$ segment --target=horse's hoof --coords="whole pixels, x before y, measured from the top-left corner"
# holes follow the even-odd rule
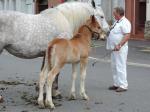
[[[46,107],[52,110],[56,108],[55,107],[54,105],[46,105]]]
[[[84,96],[83,99],[83,100],[87,100],[88,102],[89,98],[88,96]]]
[[[4,101],[3,97],[0,95],[0,103],[3,103]]]
[[[39,107],[40,108],[42,109],[45,108],[43,101],[38,101]]]
[[[44,109],[46,107],[43,105],[39,105],[39,107],[38,105],[39,109]]]
[[[89,100],[89,98],[85,93],[81,93],[81,96],[83,100]]]
[[[69,98],[69,100],[76,100],[76,96],[75,93],[72,93]]]
[[[46,107],[51,109],[55,109],[55,105],[51,102],[47,100],[45,100],[45,105]]]

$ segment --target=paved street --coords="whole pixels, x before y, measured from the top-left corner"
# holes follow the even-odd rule
[[[108,88],[112,83],[112,78],[110,64],[109,52],[105,50],[105,41],[96,41],[93,46],[96,48],[93,48],[89,58],[89,62],[88,67],[86,81],[86,90],[88,95],[90,99],[89,101],[84,101],[80,99],[79,92],[79,77],[77,80],[76,86],[77,100],[72,101],[68,101],[69,92],[71,87],[71,65],[66,65],[63,69],[59,78],[59,85],[63,98],[60,100],[54,100],[57,106],[54,112],[150,112],[150,52],[150,41],[140,41],[130,40],[129,43],[128,67],[127,66],[128,72],[129,91],[122,93],[117,93],[114,91],[109,91]],[[35,84],[39,77],[40,68],[41,66],[42,58],[32,59],[23,59],[17,58],[11,55],[4,51],[0,57],[0,93],[4,98],[4,102],[0,104],[0,112],[52,112],[48,109],[39,109],[36,101],[38,94],[35,90]],[[93,67],[92,64],[96,61],[97,61]]]

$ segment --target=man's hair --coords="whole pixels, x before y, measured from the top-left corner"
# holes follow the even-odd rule
[[[120,16],[124,16],[124,9],[121,7],[115,7],[114,9],[116,13],[120,15]]]

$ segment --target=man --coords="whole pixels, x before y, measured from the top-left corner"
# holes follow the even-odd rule
[[[111,86],[110,85],[109,90],[115,90],[117,92],[122,92],[127,91],[128,87],[127,76],[126,64],[128,51],[128,40],[130,37],[131,28],[131,24],[128,19],[124,16],[124,9],[121,7],[116,7],[115,9],[114,7],[113,13],[114,17],[116,20],[113,25],[110,29],[110,31],[107,39],[107,43],[106,47],[107,49],[112,51],[111,54],[111,63],[113,78],[113,86]]]

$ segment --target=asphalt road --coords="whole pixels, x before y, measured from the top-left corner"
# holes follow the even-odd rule
[[[77,79],[76,86],[77,100],[72,101],[68,101],[68,97],[71,86],[71,65],[67,65],[62,69],[61,74],[59,78],[59,87],[63,97],[61,100],[53,100],[57,105],[55,110],[52,111],[57,112],[150,112],[150,41],[133,41],[132,39],[129,43],[128,68],[127,66],[128,72],[128,76],[129,88],[127,92],[121,93],[117,93],[114,91],[109,91],[108,88],[112,83],[112,78],[110,66],[109,52],[104,49],[105,42],[101,41],[94,42],[95,49],[94,47],[90,55],[88,67],[87,71],[86,84],[86,90],[90,100],[88,101],[81,100],[79,93],[79,76]],[[4,51],[0,57],[0,93],[4,98],[4,102],[0,104],[0,112],[50,112],[53,110],[47,109],[39,109],[36,101],[38,94],[35,90],[35,84],[39,77],[40,68],[41,66],[42,58],[30,59],[20,59],[15,57],[11,55]],[[93,68],[92,63],[96,61],[92,59],[98,60]],[[107,56],[104,55],[108,54]]]

